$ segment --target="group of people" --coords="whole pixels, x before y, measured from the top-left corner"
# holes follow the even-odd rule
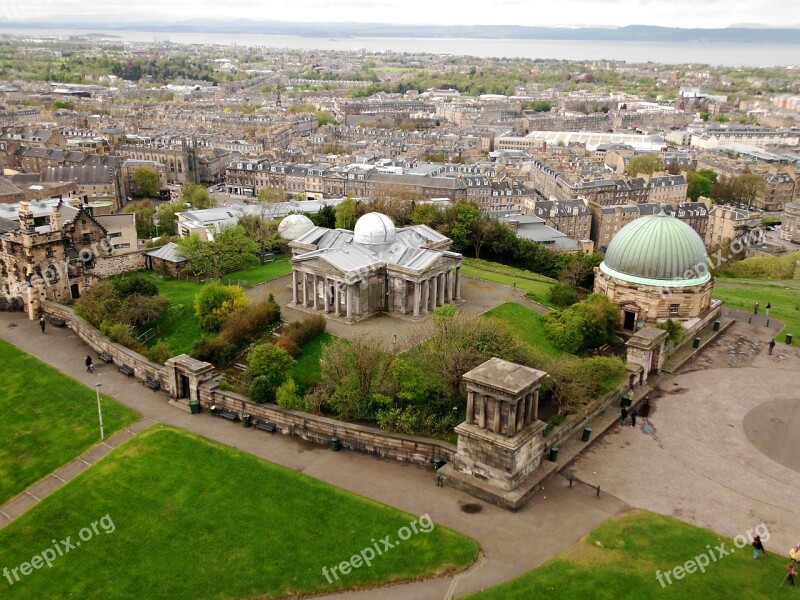
[[[787,582],[791,586],[795,586],[795,573],[800,563],[800,543],[799,543],[789,551],[790,561],[787,567],[787,573],[782,583]],[[766,551],[760,538],[760,536],[755,536],[752,542],[753,549],[753,559],[759,559],[762,554],[766,556]]]
[[[768,302],[765,308],[765,317],[769,317],[771,307],[771,303],[769,302]],[[754,310],[752,314],[757,315],[760,307],[760,303],[755,301],[754,306]]]
[[[638,409],[635,407],[632,408],[630,413],[624,405],[621,409],[620,425],[625,426],[627,422],[629,416],[630,416],[631,426],[634,427],[636,426],[636,420],[638,416]]]

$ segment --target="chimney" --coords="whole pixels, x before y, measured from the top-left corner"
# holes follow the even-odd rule
[[[30,209],[30,205],[28,201],[20,201],[19,206],[19,213],[18,213],[21,229],[27,232],[33,232],[35,229],[33,212]]]
[[[62,220],[62,216],[56,205],[52,209],[50,217],[50,226],[51,232],[61,231],[63,225]]]

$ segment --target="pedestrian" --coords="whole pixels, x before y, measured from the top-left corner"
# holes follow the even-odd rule
[[[766,555],[763,545],[761,541],[760,536],[756,535],[754,539],[751,545],[752,545],[754,549],[753,554],[753,559],[759,559],[762,553]]]
[[[636,419],[638,415],[638,411],[636,407],[634,407],[631,411],[630,415],[631,417],[631,426],[634,427],[636,426]]]
[[[765,316],[768,317],[769,317],[769,313],[771,308],[771,304],[769,301],[765,308]]]
[[[43,335],[44,333],[45,335],[46,323],[44,315],[41,315],[39,320],[39,324]]]
[[[628,413],[627,408],[623,407],[622,408],[621,410],[620,425],[623,426],[626,424]]]
[[[788,566],[787,570],[788,570],[786,579],[788,580],[789,584],[789,585],[793,586],[795,585],[794,580],[794,561],[793,561],[788,564]]]
[[[759,302],[755,302],[754,307],[754,313],[752,314],[757,315],[758,313],[758,311],[760,304]]]
[[[773,350],[776,344],[775,340],[773,339],[771,339],[768,346],[769,346],[769,349],[768,354],[771,355],[773,354]]]
[[[90,355],[87,355],[85,359],[85,363],[87,372],[92,373],[94,373],[93,361]]]

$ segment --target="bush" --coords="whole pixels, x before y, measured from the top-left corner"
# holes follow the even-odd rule
[[[163,313],[171,302],[165,297],[160,295],[150,296],[138,294],[123,296],[123,297],[117,317],[118,321],[137,326],[143,325],[157,320]]]
[[[120,312],[121,300],[118,291],[110,280],[105,280],[96,283],[82,294],[75,305],[75,313],[95,327],[99,327],[104,321],[113,322],[119,321],[118,316]]]
[[[159,341],[148,350],[148,356],[149,360],[156,363],[163,364],[174,355],[168,345],[163,341]]]
[[[269,377],[265,376],[257,376],[252,380],[249,390],[249,394],[250,399],[257,403],[274,403],[275,399],[275,388]]]
[[[295,359],[301,352],[300,348],[293,339],[285,335],[279,338],[275,345],[280,348],[285,350]]]
[[[216,282],[211,282],[203,286],[195,299],[195,310],[203,329],[210,331],[219,331],[230,318],[246,309],[249,304],[242,288],[238,286],[226,285]]]
[[[145,276],[139,273],[132,273],[112,279],[112,284],[119,294],[123,297],[134,295],[149,296],[154,296],[158,295],[158,288],[155,283]]]
[[[326,324],[326,319],[321,315],[315,314],[298,321],[287,324],[284,330],[284,335],[292,339],[298,347],[302,347],[309,342],[325,332]]]
[[[591,294],[584,300],[562,310],[545,315],[544,320],[545,329],[553,345],[566,352],[575,353],[582,349],[597,347],[609,341],[614,334],[614,330],[618,321],[618,308],[603,294]]]
[[[146,355],[146,348],[136,339],[134,329],[130,324],[124,323],[115,323],[107,321],[103,321],[99,328],[102,333],[110,338],[113,342],[118,343],[142,355]]]
[[[550,288],[549,295],[550,300],[556,307],[566,307],[576,303],[578,299],[577,294],[573,288],[567,284],[563,283],[557,283]]]
[[[268,330],[270,326],[277,322],[280,318],[280,308],[273,300],[260,303],[232,316],[225,325],[219,336],[228,342],[240,348],[251,342],[255,338]]]
[[[668,332],[668,339],[674,343],[678,343],[682,338],[684,334],[684,328],[680,323],[668,318],[667,321],[658,324],[657,327]]]
[[[563,423],[566,417],[562,414],[554,415],[547,419],[545,427],[543,431],[543,437],[547,437],[555,428]]]
[[[306,411],[307,407],[306,403],[302,397],[298,394],[296,384],[293,378],[289,377],[286,381],[279,386],[275,392],[276,403],[280,406],[291,410]]]
[[[195,343],[191,352],[191,356],[199,360],[209,362],[221,367],[226,366],[235,359],[238,354],[238,348],[234,345],[219,337],[212,339],[205,337]]]

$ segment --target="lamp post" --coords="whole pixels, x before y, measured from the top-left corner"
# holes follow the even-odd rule
[[[100,391],[101,383],[97,382],[95,385],[96,389],[97,404],[98,410],[100,428],[101,436],[101,440],[104,440],[104,433],[102,413],[101,406],[100,395]]]

